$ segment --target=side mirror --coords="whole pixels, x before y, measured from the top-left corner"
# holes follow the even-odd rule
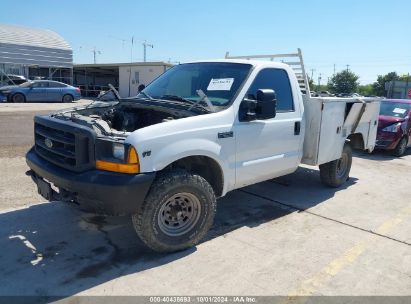
[[[138,87],[138,92],[140,92],[144,90],[146,86],[144,84],[140,84]]]
[[[260,119],[267,119],[274,118],[276,115],[276,108],[277,104],[276,95],[273,89],[261,89],[257,91],[257,117]]]
[[[268,119],[276,117],[276,96],[274,90],[270,89],[261,89],[257,91],[256,100],[247,98],[244,97],[242,107],[246,112],[242,120],[247,121],[252,121],[258,119]]]

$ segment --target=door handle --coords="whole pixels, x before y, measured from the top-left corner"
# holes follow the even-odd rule
[[[301,123],[300,121],[296,121],[294,125],[294,135],[299,135],[301,130]]]

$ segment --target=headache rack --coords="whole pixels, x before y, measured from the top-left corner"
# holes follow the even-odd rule
[[[298,48],[297,53],[283,54],[258,55],[234,56],[230,56],[228,51],[225,56],[226,59],[248,59],[246,60],[255,59],[268,59],[272,61],[277,61],[289,65],[294,71],[298,81],[301,90],[303,94],[304,94],[309,98],[311,97],[308,79],[305,69],[304,64],[301,48]]]

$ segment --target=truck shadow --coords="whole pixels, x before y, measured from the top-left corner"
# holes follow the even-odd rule
[[[0,255],[0,296],[23,295],[36,296],[35,302],[49,302],[85,291],[91,288],[129,274],[134,274],[147,270],[153,270],[152,276],[156,276],[155,269],[186,257],[196,252],[196,248],[172,254],[158,254],[148,249],[138,238],[135,233],[129,218],[119,217],[105,217],[82,213],[75,208],[59,202],[34,205],[28,208],[12,211],[0,214],[0,245],[2,249]],[[244,226],[255,227],[291,213],[310,208],[320,203],[324,203],[338,191],[354,184],[357,179],[351,178],[342,189],[326,188],[320,184],[318,170],[300,168],[291,175],[245,188],[231,193],[219,201],[215,222],[204,243]]]
[[[409,146],[405,152],[401,157],[394,156],[391,151],[375,149],[372,153],[368,153],[364,151],[360,151],[358,150],[354,152],[353,151],[353,156],[356,157],[374,161],[387,161],[395,159],[401,159],[407,156],[411,155],[411,146]]]

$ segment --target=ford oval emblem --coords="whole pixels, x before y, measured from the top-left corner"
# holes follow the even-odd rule
[[[49,148],[51,149],[53,147],[53,143],[52,140],[51,140],[48,138],[47,137],[44,141],[45,145]]]

